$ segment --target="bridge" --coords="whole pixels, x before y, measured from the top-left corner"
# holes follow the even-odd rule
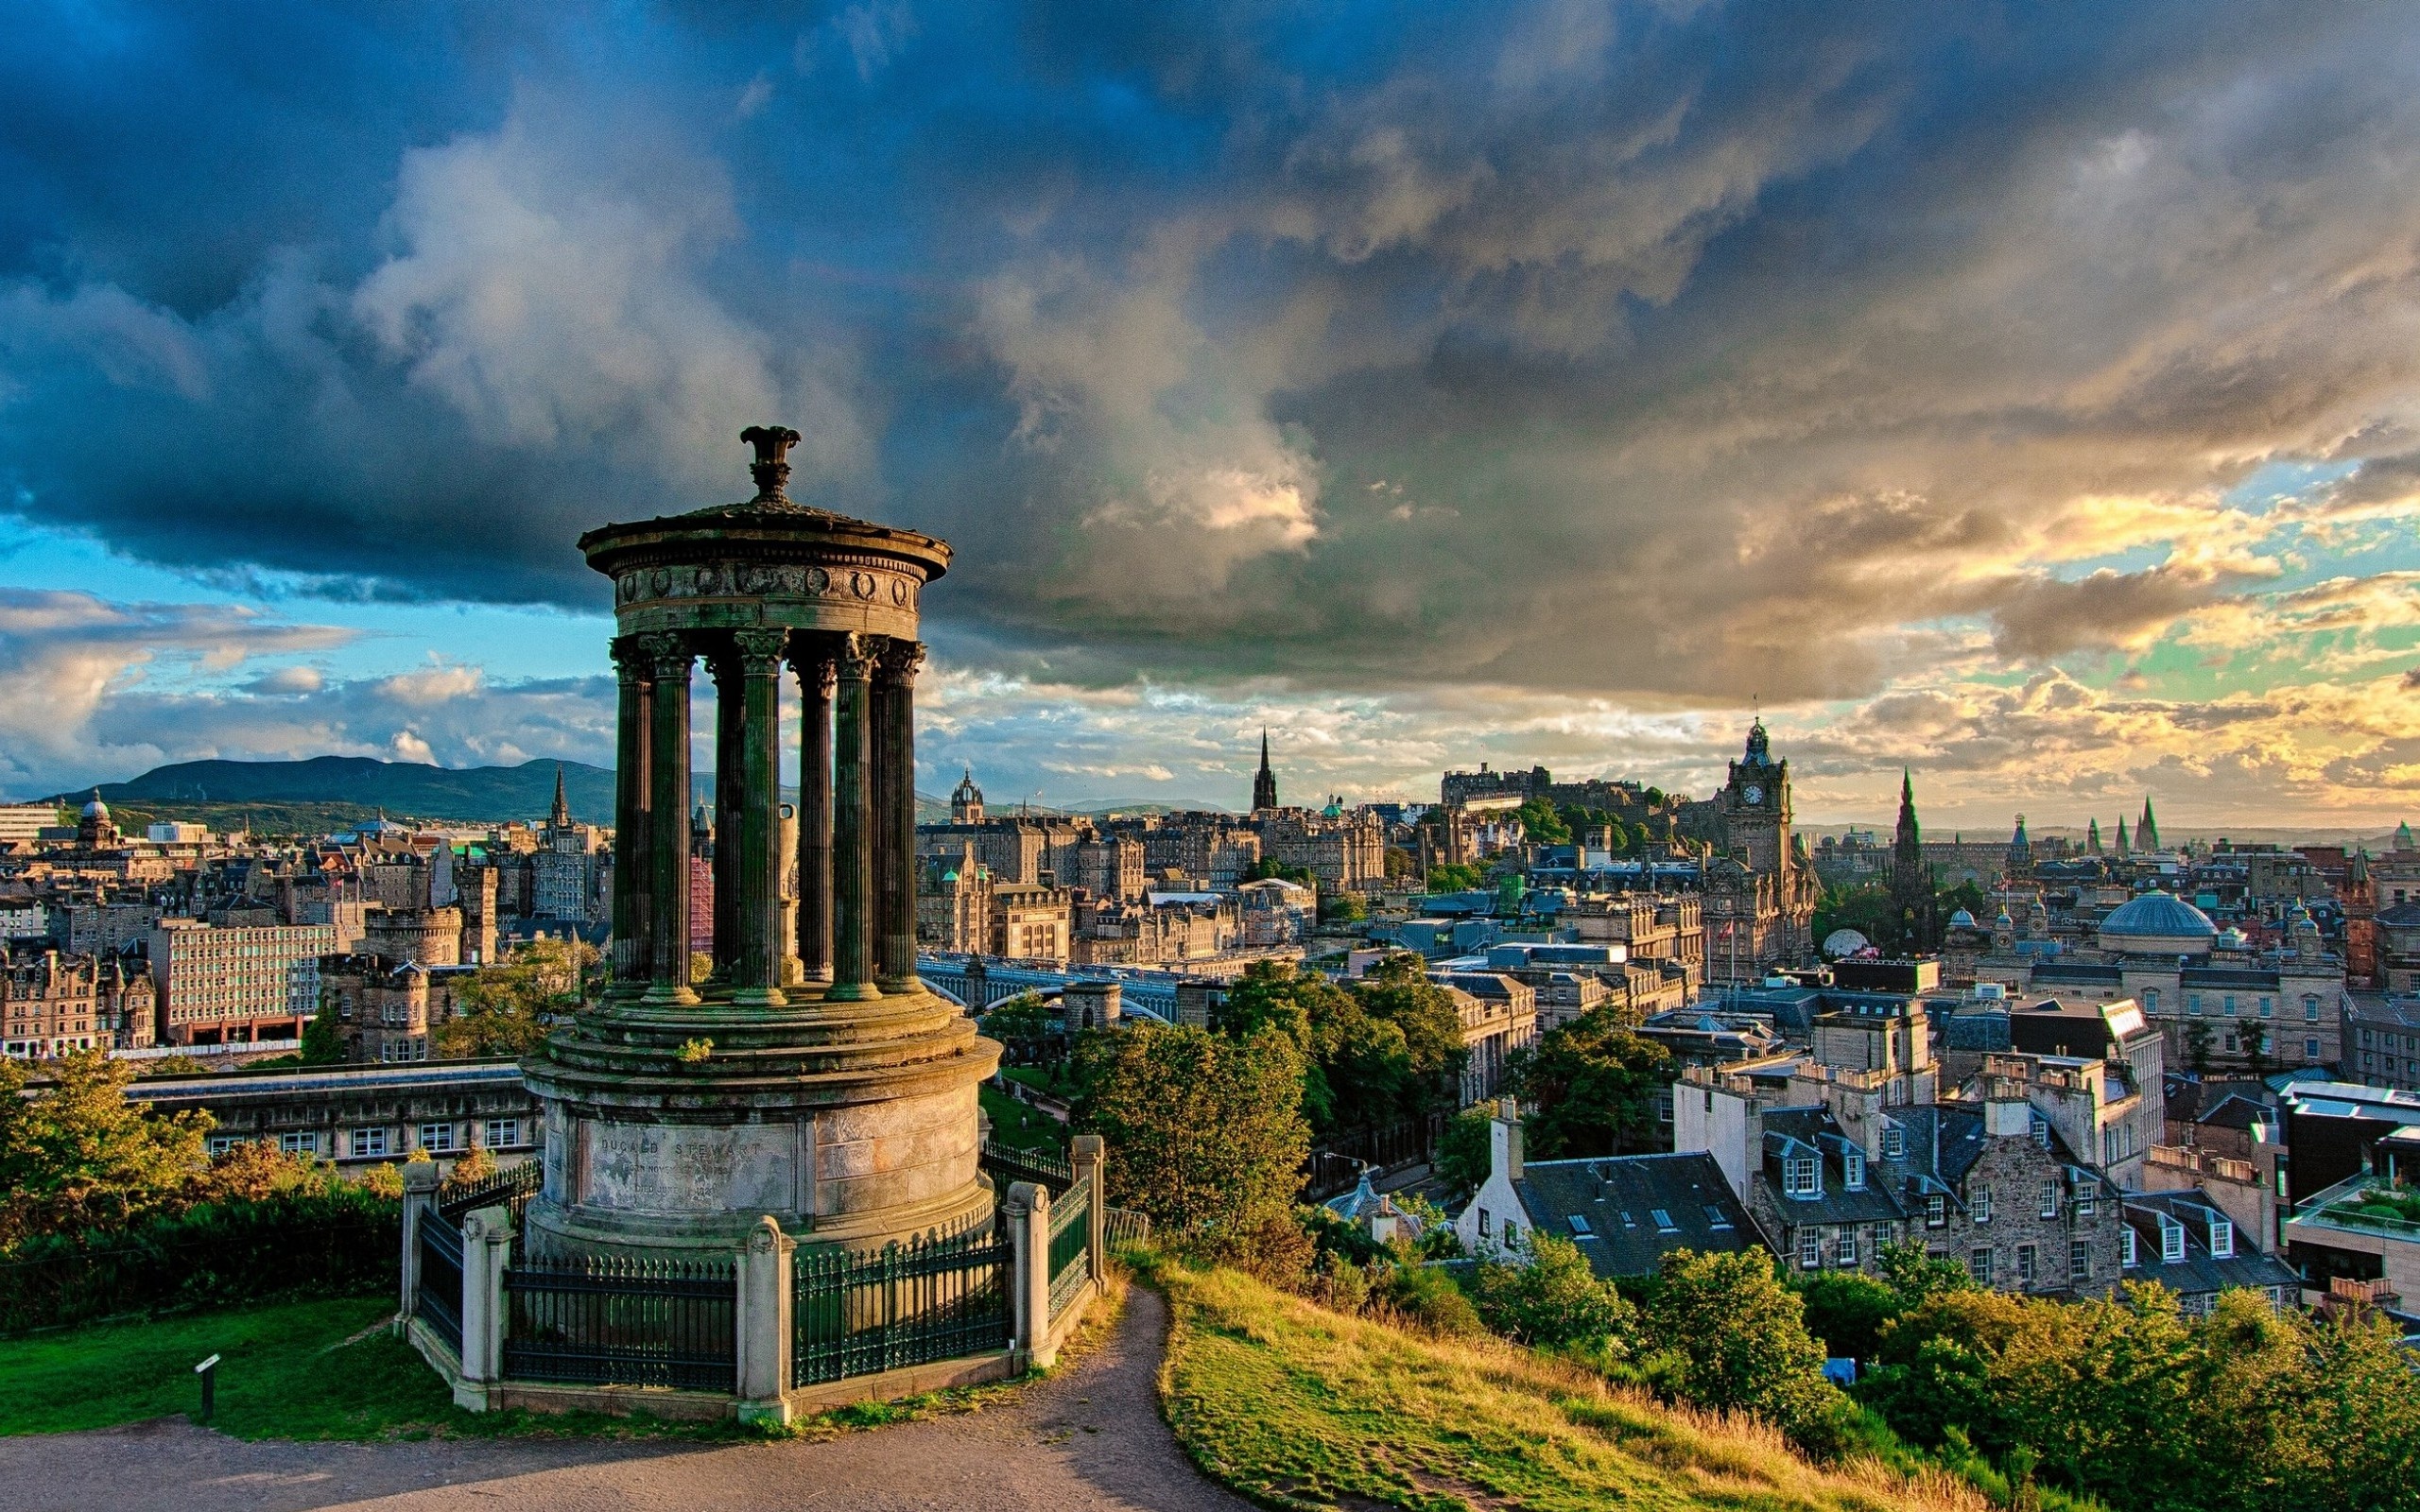
[[[1057,994],[1073,981],[1115,982],[1120,986],[1122,1009],[1170,1023],[1176,1022],[1176,986],[1184,977],[1178,973],[1140,968],[1096,966],[1063,969],[1042,964],[949,954],[919,954],[917,967],[919,977],[929,988],[978,1013],[1022,993]]]

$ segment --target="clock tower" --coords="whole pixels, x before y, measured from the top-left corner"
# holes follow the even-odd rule
[[[1751,728],[1742,758],[1730,762],[1728,782],[1720,798],[1721,827],[1725,851],[1741,858],[1753,873],[1778,877],[1790,867],[1791,822],[1788,763],[1771,758],[1767,732],[1759,718]]]

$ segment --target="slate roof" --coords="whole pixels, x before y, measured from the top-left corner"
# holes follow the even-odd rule
[[[1892,1195],[1883,1162],[1868,1161],[1861,1189],[1847,1189],[1843,1159],[1846,1138],[1827,1108],[1820,1108],[1769,1109],[1764,1115],[1765,1147],[1762,1165],[1779,1216],[1792,1225],[1893,1221],[1906,1217],[1905,1210]],[[1785,1190],[1782,1164],[1786,1147],[1813,1148],[1824,1160],[1820,1195],[1791,1195]]]
[[[1710,1153],[1692,1153],[1525,1162],[1515,1189],[1536,1231],[1573,1240],[1599,1278],[1653,1274],[1665,1253],[1680,1248],[1722,1252],[1750,1249],[1758,1244],[1755,1231]],[[1669,1220],[1668,1228],[1656,1220],[1658,1210]],[[1572,1224],[1576,1215],[1585,1232]]]
[[[2030,982],[2036,987],[2065,983],[2083,985],[2117,985],[2122,983],[2122,970],[2114,965],[2067,961],[2039,963],[2031,970]]]
[[[2207,1214],[2219,1211],[2200,1189],[2127,1194],[2122,1199],[2125,1220],[2136,1232],[2136,1263],[2123,1268],[2123,1279],[2158,1282],[2182,1297],[2205,1295],[2235,1287],[2290,1288],[2289,1301],[2298,1297],[2302,1280],[2290,1267],[2256,1248],[2251,1234],[2239,1225],[2235,1227],[2234,1256],[2219,1260],[2209,1252]],[[2184,1224],[2185,1259],[2173,1263],[2162,1261],[2161,1233],[2154,1212],[2164,1212]]]

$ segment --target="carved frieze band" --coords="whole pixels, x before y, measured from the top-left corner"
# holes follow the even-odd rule
[[[625,606],[660,600],[729,597],[814,599],[878,605],[912,611],[918,607],[921,584],[912,576],[870,564],[793,565],[742,562],[636,568],[623,572],[616,579],[616,603]]]

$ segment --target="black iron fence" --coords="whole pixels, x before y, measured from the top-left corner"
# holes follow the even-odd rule
[[[1002,1191],[1005,1194],[1005,1182],[1028,1181],[1046,1187],[1055,1197],[1076,1184],[1070,1160],[1039,1152],[1016,1149],[987,1139],[980,1147],[979,1161],[982,1170],[1003,1179]]]
[[[461,1235],[457,1225],[433,1209],[420,1213],[416,1226],[419,1249],[415,1312],[460,1358],[462,1343],[463,1255]]]
[[[1071,1187],[1063,1195],[1054,1197],[1050,1211],[1048,1252],[1049,1309],[1053,1319],[1063,1312],[1090,1276],[1089,1266],[1091,1188],[1089,1183]]]
[[[436,1209],[457,1227],[468,1213],[488,1207],[501,1206],[510,1209],[517,1231],[527,1205],[543,1185],[543,1167],[534,1160],[470,1181],[449,1183],[439,1192]]]
[[[736,1390],[736,1285],[733,1266],[710,1263],[588,1258],[573,1261],[527,1261],[505,1268],[506,1326],[503,1366],[508,1379],[600,1385],[666,1386],[722,1392]]]
[[[1012,1246],[989,1228],[854,1254],[838,1250],[797,1254],[793,1271],[793,1385],[802,1386],[1005,1349],[1011,1340]]]

